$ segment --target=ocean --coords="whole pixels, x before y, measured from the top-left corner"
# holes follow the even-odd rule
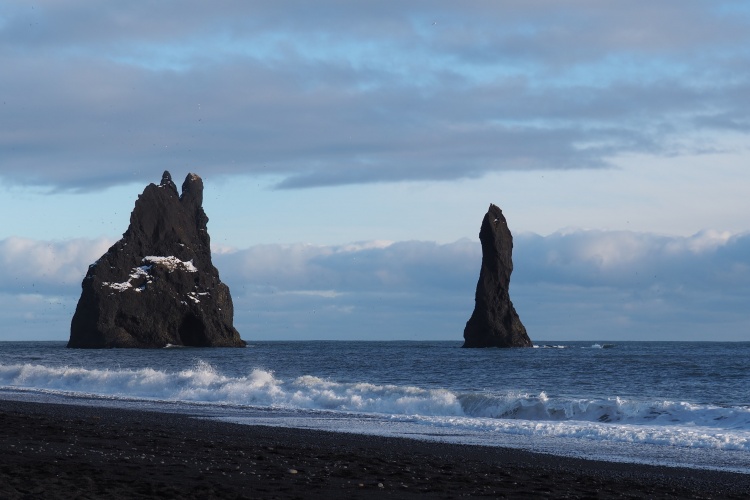
[[[573,457],[733,471],[750,474],[750,343],[690,342],[537,342],[534,349],[461,349],[461,342],[250,342],[246,349],[219,348],[209,349],[175,347],[152,350],[66,350],[64,342],[0,342],[0,399],[121,407],[181,413],[239,423],[316,429],[514,448]]]

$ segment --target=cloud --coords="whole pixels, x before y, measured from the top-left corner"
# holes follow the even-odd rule
[[[223,279],[239,281],[257,286],[289,291],[333,290],[344,293],[381,292],[395,291],[404,292],[419,292],[431,288],[449,290],[454,289],[475,266],[482,250],[475,244],[465,239],[451,244],[441,245],[431,242],[365,242],[339,246],[287,245],[260,245],[228,254],[216,255],[215,259],[221,266]]]
[[[199,167],[204,175],[269,175],[279,188],[473,177],[502,170],[604,168],[620,153],[674,154],[696,148],[683,138],[732,131],[749,133],[750,81],[747,76],[750,17],[742,3],[688,1],[671,4],[640,1],[601,2],[419,2],[393,6],[377,2],[224,2],[220,8],[195,1],[155,5],[141,1],[108,4],[83,0],[63,6],[54,2],[6,2],[0,10],[0,63],[5,70],[0,85],[0,158],[5,182],[77,191],[151,180],[155,171]]]
[[[750,327],[747,304],[750,299],[750,233],[734,234],[708,230],[689,237],[673,237],[646,233],[569,230],[548,235],[518,234],[515,241],[511,297],[533,340],[745,340]],[[333,246],[293,245],[259,245],[240,250],[214,253],[214,263],[232,292],[235,308],[235,325],[247,340],[272,339],[461,340],[464,325],[474,306],[473,298],[481,260],[481,248],[477,241],[461,240],[447,244],[419,241],[386,242],[376,241]],[[6,271],[0,279],[0,307],[5,317],[0,338],[19,338],[19,331],[65,340],[86,267],[104,253],[111,242],[100,240],[45,242],[11,238],[0,241],[0,263]]]
[[[69,295],[11,294],[0,291],[0,317],[2,317],[2,326],[0,326],[0,341],[18,340],[27,341],[54,340],[67,340],[69,335],[70,321],[78,299]]]
[[[623,231],[589,231],[559,232],[546,237],[530,234],[519,235],[516,243],[522,250],[515,264],[525,283],[563,283],[581,286],[603,286],[621,288],[636,288],[645,286],[692,287],[718,290],[727,286],[733,287],[750,282],[750,260],[744,252],[750,244],[750,235],[707,230],[688,237],[675,237]]]
[[[689,237],[672,237],[642,233],[606,231],[567,231],[544,237],[528,233],[515,238],[514,263],[511,296],[533,339],[704,340],[742,340],[750,324],[745,305],[750,298],[750,235],[705,231]],[[464,240],[445,245],[426,242],[411,242],[333,247],[263,245],[215,257],[218,266],[234,294],[239,326],[251,336],[264,338],[289,335],[306,338],[435,338],[460,340],[464,324],[473,309],[473,296],[482,254],[478,242]]]
[[[0,340],[67,340],[70,322],[80,293],[80,285],[89,265],[105,253],[113,242],[105,239],[80,239],[64,241],[43,241],[14,237],[0,240],[0,316],[2,322],[0,329]]]
[[[528,328],[548,338],[634,340],[746,340],[750,322],[745,305],[750,299],[750,233],[734,234],[716,231],[704,231],[689,237],[671,237],[642,233],[608,231],[575,231],[558,233],[545,237],[526,233],[516,238],[515,266],[512,295],[518,310],[527,312],[523,318]]]
[[[0,240],[0,265],[4,271],[0,275],[0,292],[33,296],[68,295],[80,293],[80,284],[90,264],[103,255],[113,242],[106,239],[78,239],[66,241],[41,241],[15,237]]]
[[[739,289],[750,280],[750,235],[708,230],[686,237],[670,236],[622,231],[569,230],[541,236],[529,232],[515,236],[513,285],[530,286],[543,285],[609,288],[632,291],[654,286],[675,288],[690,287],[719,291],[728,287]],[[280,291],[332,290],[343,293],[368,292],[424,292],[428,290],[450,291],[474,286],[481,260],[481,249],[478,242],[463,239],[450,244],[416,241],[394,242],[368,242],[337,246],[291,245],[260,245],[214,256],[224,279]]]

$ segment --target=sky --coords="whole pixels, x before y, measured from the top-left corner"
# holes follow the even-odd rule
[[[647,0],[343,1],[44,1],[3,1],[0,12],[0,340],[66,340],[85,269],[125,232],[136,197],[168,169],[179,184],[190,171],[203,177],[214,263],[235,299],[235,325],[245,340],[460,340],[472,310],[481,257],[478,230],[490,202],[501,207],[515,238],[511,298],[533,341],[700,340],[750,341],[750,5],[746,0]]]

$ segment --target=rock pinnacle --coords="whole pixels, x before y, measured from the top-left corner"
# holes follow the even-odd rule
[[[241,347],[246,345],[233,325],[233,304],[228,287],[220,280],[218,271],[212,264],[207,224],[208,219],[202,207],[203,183],[199,176],[190,173],[186,178],[180,196],[169,172],[165,171],[159,185],[149,184],[135,202],[126,233],[103,256],[90,266],[82,284],[82,292],[72,320],[68,348],[100,348],[123,347],[158,348],[169,346],[222,347]]]
[[[509,293],[510,277],[513,269],[512,256],[513,240],[505,218],[499,208],[492,203],[483,220],[479,235],[482,248],[482,263],[475,296],[475,308],[464,330],[464,347],[531,347],[532,343],[510,299]]]

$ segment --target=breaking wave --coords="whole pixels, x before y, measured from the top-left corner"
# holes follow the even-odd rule
[[[68,366],[52,367],[35,364],[0,365],[0,388],[7,390],[50,392],[73,396],[91,396],[117,399],[170,401],[260,407],[334,411],[428,417],[482,418],[491,420],[541,422],[590,422],[600,424],[614,424],[672,426],[750,431],[750,406],[720,406],[667,400],[641,401],[614,396],[600,399],[590,399],[515,392],[458,392],[445,389],[366,383],[342,383],[307,375],[288,380],[279,379],[270,371],[255,369],[245,376],[231,377],[221,374],[208,363],[198,362],[193,368],[170,372],[150,368],[134,369],[88,369]]]

